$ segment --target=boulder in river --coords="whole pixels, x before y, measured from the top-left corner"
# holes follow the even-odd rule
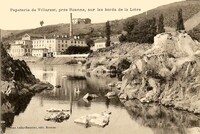
[[[109,98],[109,97],[113,97],[117,95],[116,94],[115,92],[108,92],[105,96]]]
[[[84,99],[90,100],[94,99],[98,97],[96,94],[91,94],[87,93],[83,98]]]
[[[86,126],[86,127],[90,126],[94,126],[105,127],[107,125],[108,125],[111,112],[104,112],[100,114],[97,114],[97,113],[84,116],[83,116],[79,118],[74,120],[75,123],[82,124]]]
[[[63,122],[65,120],[69,119],[70,115],[69,113],[58,110],[53,110],[55,111],[59,111],[57,112],[52,112],[52,111],[47,113],[45,117],[44,116],[44,120],[49,121],[59,122]]]

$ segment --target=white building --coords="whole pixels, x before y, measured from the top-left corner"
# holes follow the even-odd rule
[[[91,47],[91,50],[95,51],[99,49],[106,48],[106,39],[104,38],[100,39],[98,39],[94,41],[95,43],[93,47]]]
[[[87,45],[84,40],[81,40],[77,38],[75,39],[59,38],[52,38],[50,39],[45,38],[41,39],[37,39],[33,40],[33,45],[32,56],[41,57],[45,56],[50,57],[61,54],[63,52],[70,46],[87,46]]]
[[[26,33],[23,37],[22,35],[22,40],[29,40],[30,41],[31,40],[31,36],[30,35]]]
[[[48,53],[48,49],[44,48],[38,48],[34,49],[33,47],[32,52],[32,56],[39,57],[47,57]]]
[[[32,54],[32,41],[30,40],[30,36],[27,34],[25,34],[22,38],[22,40],[15,40],[14,43],[9,43],[11,44],[10,49],[8,52],[12,57],[29,56],[33,55]]]

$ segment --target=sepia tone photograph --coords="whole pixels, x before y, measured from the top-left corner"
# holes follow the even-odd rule
[[[0,51],[1,79],[0,83],[1,95],[1,130],[1,134],[116,134],[200,134],[200,0],[129,0],[117,1],[111,0],[89,1],[75,0],[71,1],[61,0],[54,1],[40,0],[28,0],[5,1],[1,0],[0,11]]]

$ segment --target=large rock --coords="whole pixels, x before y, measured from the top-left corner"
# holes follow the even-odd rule
[[[25,61],[15,60],[13,60],[3,47],[0,47],[1,53],[1,83],[0,87],[1,91],[1,116],[2,121],[6,121],[5,122],[6,127],[10,127],[12,124],[14,120],[15,115],[19,115],[19,113],[24,112],[33,95],[38,92],[41,92],[42,90],[49,89],[49,90],[53,89],[53,86],[49,83],[43,83],[41,82],[37,79],[35,77],[31,72]]]
[[[108,125],[110,116],[111,113],[107,112],[102,112],[104,113],[98,114],[97,113],[84,116],[83,116],[79,118],[74,120],[75,123],[86,125],[86,127],[91,126],[95,125],[93,126],[106,127],[104,126]]]
[[[173,106],[178,109],[181,109],[191,111],[195,113],[200,113],[199,105],[200,95],[200,63],[199,56],[197,56],[200,49],[199,43],[193,40],[187,33],[183,32],[176,32],[174,33],[163,33],[155,36],[154,40],[154,44],[152,48],[146,51],[142,57],[134,62],[130,67],[130,68],[123,72],[124,74],[121,89],[123,93],[127,94],[129,99],[137,98],[143,102],[158,102],[166,106]]]
[[[39,82],[33,85],[34,86],[29,87],[29,90],[34,93],[38,93],[44,90],[50,90],[54,89],[54,86],[47,82]]]
[[[44,118],[44,120],[49,121],[59,122],[63,122],[65,120],[69,119],[70,115],[70,114],[63,111],[55,110],[56,111],[51,111],[46,114]]]

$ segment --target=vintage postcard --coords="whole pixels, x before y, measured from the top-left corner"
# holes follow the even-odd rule
[[[1,134],[8,134],[200,134],[200,0],[125,0],[121,1],[113,0],[75,0],[71,1],[63,0],[52,1],[44,0],[1,0],[0,11],[0,42],[1,80],[0,84],[1,94]]]

